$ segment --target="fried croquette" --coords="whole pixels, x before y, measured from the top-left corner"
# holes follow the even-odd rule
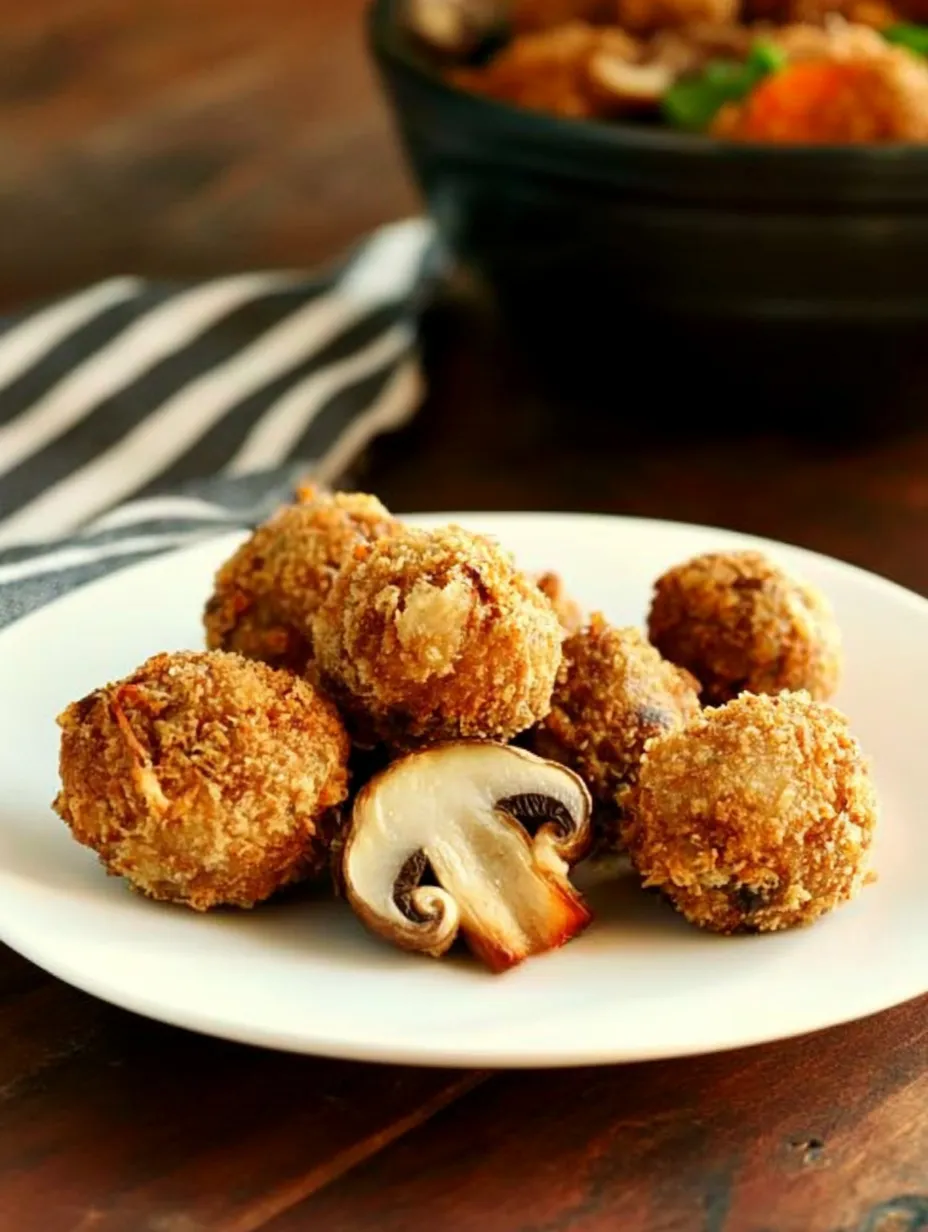
[[[313,487],[301,489],[296,503],[280,509],[254,533],[217,572],[214,591],[205,608],[204,619],[208,648],[235,651],[247,657],[302,674],[312,657],[311,623],[315,612],[326,595],[337,570],[356,545],[394,532],[399,525],[377,498],[361,493],[324,493]]]
[[[509,23],[513,31],[519,34],[553,29],[576,20],[593,24],[602,23],[608,24],[614,21],[614,0],[512,0],[509,9]]]
[[[403,749],[458,737],[508,740],[546,715],[561,654],[562,632],[552,605],[534,582],[516,569],[510,556],[490,540],[453,526],[430,532],[412,528],[358,549],[339,573],[312,627],[318,667],[327,686],[348,718],[357,739]]]
[[[95,850],[108,873],[122,876],[143,895],[204,910],[222,905],[251,907],[285,886],[323,869],[334,810],[347,795],[348,736],[333,706],[301,678],[234,655],[216,651],[164,653],[147,660],[135,673],[72,704],[59,716],[61,789],[53,805],[79,842]]]
[[[836,689],[841,669],[840,634],[827,600],[816,590],[793,579],[756,550],[702,555],[666,571],[656,582],[648,621],[649,638],[665,658],[689,670],[701,683],[703,703],[720,704],[745,691],[764,693],[805,689],[817,700],[827,700]]]
[[[550,602],[565,634],[575,633],[582,627],[584,620],[583,611],[567,590],[561,577],[556,572],[548,571],[536,576],[535,581],[539,588]]]
[[[596,612],[587,627],[565,640],[562,661],[553,693],[551,711],[534,732],[534,750],[543,756],[566,764],[585,780],[595,800],[614,806],[619,790],[635,781],[645,743],[654,735],[680,727],[699,712],[698,683],[689,673],[664,659],[636,628],[615,628]]]
[[[632,860],[646,887],[657,887],[691,923],[719,932],[772,931],[809,923],[852,897],[868,879],[867,860],[877,818],[877,803],[868,767],[843,715],[802,692],[771,697],[746,694],[720,708],[707,710],[681,730],[669,732],[649,742],[641,763],[638,781],[625,800],[630,817],[622,831]]]

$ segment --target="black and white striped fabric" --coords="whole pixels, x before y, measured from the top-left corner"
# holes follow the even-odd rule
[[[422,391],[416,344],[416,319],[439,268],[430,228],[418,219],[385,228],[359,247],[343,265],[318,277],[286,272],[247,273],[181,287],[119,277],[0,325],[0,627],[75,587],[117,568],[232,527],[257,523],[308,477],[334,484],[376,435],[399,427],[415,413]]]

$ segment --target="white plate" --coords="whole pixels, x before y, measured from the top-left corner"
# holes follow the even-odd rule
[[[156,650],[201,646],[199,616],[214,568],[236,542],[230,536],[137,566],[66,597],[0,634],[0,938],[53,974],[108,1001],[158,1019],[224,1037],[297,1051],[383,1061],[476,1066],[531,1066],[611,1062],[705,1052],[776,1039],[864,1016],[928,991],[928,825],[925,815],[928,792],[928,603],[882,579],[813,554],[716,530],[636,520],[557,515],[457,515],[457,521],[498,536],[529,569],[557,568],[580,600],[621,623],[641,623],[653,578],[667,566],[700,551],[758,542],[788,567],[822,587],[836,607],[846,642],[847,668],[839,699],[875,764],[884,810],[875,856],[881,880],[854,902],[805,931],[762,937],[720,938],[698,932],[627,878],[590,889],[597,922],[580,940],[503,976],[491,976],[465,957],[438,962],[396,952],[365,932],[342,902],[306,901],[208,917],[146,901],[103,873],[92,854],[75,844],[48,806],[56,788],[57,731],[53,717],[69,701],[128,671]],[[427,525],[449,518],[408,519]]]

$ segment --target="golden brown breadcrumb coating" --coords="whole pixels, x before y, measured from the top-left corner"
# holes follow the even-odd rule
[[[599,612],[594,614],[587,628],[566,639],[550,712],[534,732],[534,749],[541,755],[568,765],[583,777],[596,800],[615,805],[618,789],[635,781],[645,743],[653,736],[679,727],[699,712],[698,682],[686,671],[666,661],[637,628],[613,628]]]
[[[568,592],[561,577],[556,572],[548,571],[534,577],[536,583],[551,604],[565,634],[571,634],[579,630],[583,625],[584,617],[581,607]]]
[[[333,809],[347,796],[348,737],[333,706],[300,678],[224,652],[180,652],[155,655],[128,678],[108,685],[69,706],[61,716],[60,791],[53,805],[79,842],[95,850],[109,873],[124,876],[142,894],[204,910],[221,905],[250,907],[286,885],[319,871],[324,865]]]
[[[218,571],[213,594],[203,614],[209,648],[228,650],[300,673],[312,657],[311,622],[339,567],[357,544],[396,532],[399,525],[377,498],[363,493],[324,493],[309,485],[298,493],[297,503],[281,508],[252,535]]]
[[[758,551],[704,554],[667,571],[656,581],[648,625],[650,639],[665,657],[690,671],[701,682],[703,702],[716,705],[737,696],[741,692],[776,693],[783,689],[806,689],[816,699],[827,700],[836,689],[841,669],[840,635],[828,603],[818,591],[791,578]]]
[[[516,569],[510,556],[490,540],[453,526],[430,532],[412,529],[355,550],[354,558],[343,567],[315,619],[314,634],[317,663],[325,681],[362,740],[383,741],[395,748],[407,748],[444,739],[467,737],[508,740],[546,714],[561,655],[562,632],[552,606],[535,583]]]
[[[637,782],[625,801],[630,817],[623,831],[631,858],[646,887],[658,887],[691,923],[720,932],[771,931],[806,924],[852,897],[867,880],[867,858],[877,818],[877,803],[866,760],[841,713],[801,692],[774,697],[746,694],[720,708],[707,710],[683,729],[658,736],[647,745]]]

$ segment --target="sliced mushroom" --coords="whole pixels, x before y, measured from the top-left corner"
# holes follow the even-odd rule
[[[588,70],[592,84],[614,108],[625,111],[656,107],[674,81],[674,74],[666,66],[656,63],[634,63],[614,55],[602,53],[592,57]]]
[[[591,839],[589,791],[579,777],[564,767],[517,748],[493,742],[454,741],[417,752],[392,763],[361,790],[357,798],[342,856],[341,879],[347,898],[358,916],[370,929],[400,947],[438,957],[447,951],[460,931],[476,955],[494,971],[503,971],[530,956],[562,945],[590,922],[591,913],[568,879],[569,868],[588,853]],[[421,884],[428,870],[437,884]]]

